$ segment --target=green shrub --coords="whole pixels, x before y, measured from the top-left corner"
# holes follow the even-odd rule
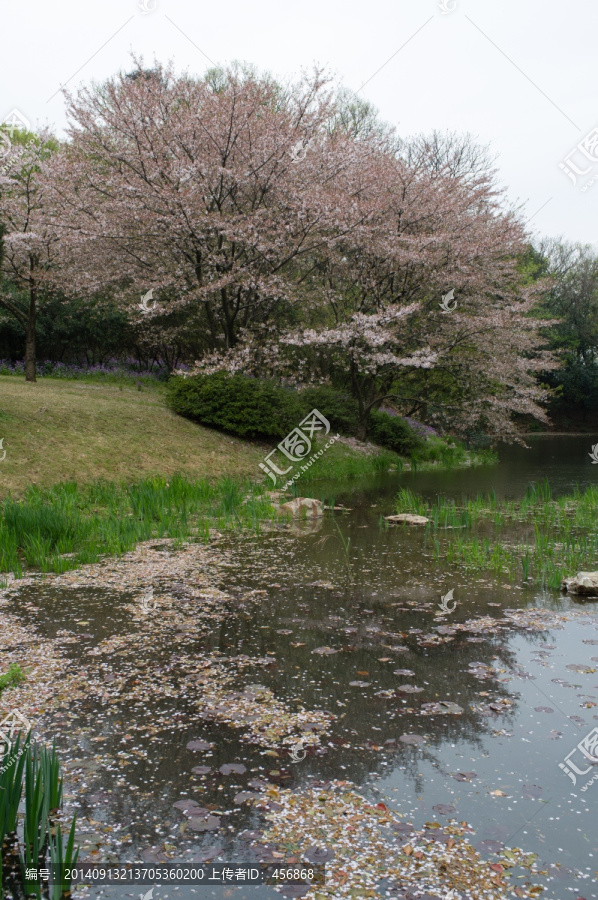
[[[424,440],[414,432],[405,420],[399,416],[392,416],[380,411],[373,411],[370,415],[370,421],[368,435],[373,442],[379,445],[387,447],[399,454],[410,455],[423,448],[425,444]]]
[[[468,452],[462,443],[458,442],[447,443],[447,440],[432,436],[427,441],[424,448],[420,451],[416,452],[415,455],[420,462],[437,462],[447,468],[466,465],[468,458]]]
[[[207,426],[218,428],[244,437],[283,438],[314,408],[329,420],[333,431],[348,435],[356,435],[358,422],[358,403],[345,393],[328,386],[309,387],[299,392],[270,380],[253,378],[242,375],[231,376],[223,372],[213,374],[172,379],[169,388],[170,404],[177,413],[196,420]]]
[[[254,378],[244,375],[219,372],[213,374],[171,379],[168,394],[171,407],[179,414],[197,421],[204,425],[249,438],[282,439],[315,408],[330,421],[331,431],[355,437],[358,430],[358,404],[351,396],[330,386],[308,387],[299,392],[271,380]],[[404,455],[412,455],[425,447],[425,441],[399,416],[393,416],[375,410],[370,417],[369,436],[374,443]]]
[[[315,408],[327,418],[331,425],[331,431],[340,433],[344,435],[353,436],[357,433],[358,425],[358,403],[349,395],[332,387],[323,385],[306,388],[300,392],[299,398],[303,405],[305,415]]]
[[[169,401],[173,409],[179,414],[198,421],[202,424],[241,436],[252,438],[281,438],[298,425],[304,416],[302,404],[297,393],[272,381],[241,375],[229,375],[223,371],[212,374],[173,379],[169,384]]]

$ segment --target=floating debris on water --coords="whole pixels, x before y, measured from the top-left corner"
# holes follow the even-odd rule
[[[380,883],[386,883],[391,892],[386,896],[403,897],[408,889],[418,892],[408,896],[444,900],[448,893],[471,900],[504,900],[508,897],[537,898],[544,888],[528,880],[514,887],[507,881],[509,869],[518,866],[532,873],[537,856],[518,849],[503,846],[493,862],[486,861],[467,838],[474,830],[465,822],[450,820],[444,825],[432,820],[422,829],[416,829],[384,803],[372,803],[358,793],[352,783],[336,780],[296,792],[272,786],[266,790],[266,798],[254,801],[257,807],[268,807],[265,817],[270,824],[259,841],[254,841],[253,846],[268,861],[277,849],[280,855],[309,863],[326,863],[326,885],[313,885],[303,895],[308,900],[379,897]],[[433,810],[448,817],[455,807],[440,803]]]

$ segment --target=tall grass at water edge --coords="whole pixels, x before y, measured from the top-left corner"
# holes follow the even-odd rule
[[[428,503],[408,489],[399,490],[395,505],[397,513],[411,512],[429,517],[428,531],[434,533],[433,556],[472,571],[488,570],[499,576],[558,589],[564,577],[583,569],[598,569],[598,486],[592,486],[581,492],[578,487],[570,495],[554,498],[547,480],[529,486],[520,500],[501,500],[493,493],[465,499],[460,503],[440,496],[434,503]],[[465,533],[475,529],[477,533],[473,536]]]
[[[22,500],[7,499],[0,506],[0,572],[11,572],[20,578],[25,567],[57,573],[96,561],[103,555],[121,555],[133,549],[137,543],[155,538],[172,538],[179,542],[190,540],[208,541],[210,528],[259,530],[260,522],[272,515],[271,503],[261,495],[261,489],[251,483],[228,478],[213,483],[205,479],[192,481],[179,475],[170,478],[152,477],[127,485],[100,480],[86,485],[79,485],[74,481],[62,483],[50,489],[30,488]]]

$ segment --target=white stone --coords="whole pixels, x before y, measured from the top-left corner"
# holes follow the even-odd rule
[[[308,518],[324,516],[324,506],[322,502],[317,499],[298,497],[280,506],[280,511],[284,513],[289,513],[294,517],[300,517],[304,516]]]
[[[402,522],[414,525],[425,525],[431,520],[427,517],[413,514],[400,514],[396,515],[386,516],[385,519],[390,522]]]
[[[575,594],[591,596],[598,596],[598,571],[592,572],[580,572],[574,577],[565,578],[562,583],[561,589],[570,593]]]

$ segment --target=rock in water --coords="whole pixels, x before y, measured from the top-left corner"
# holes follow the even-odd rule
[[[428,517],[414,514],[396,514],[398,515],[385,516],[385,519],[390,522],[402,522],[413,525],[425,525],[430,521]]]
[[[279,511],[289,513],[294,517],[301,517],[305,515],[308,518],[324,516],[324,507],[322,502],[317,499],[298,497],[281,505]]]
[[[598,571],[592,572],[580,572],[574,577],[565,578],[561,585],[561,590],[569,592],[569,593],[594,597],[598,597]]]

